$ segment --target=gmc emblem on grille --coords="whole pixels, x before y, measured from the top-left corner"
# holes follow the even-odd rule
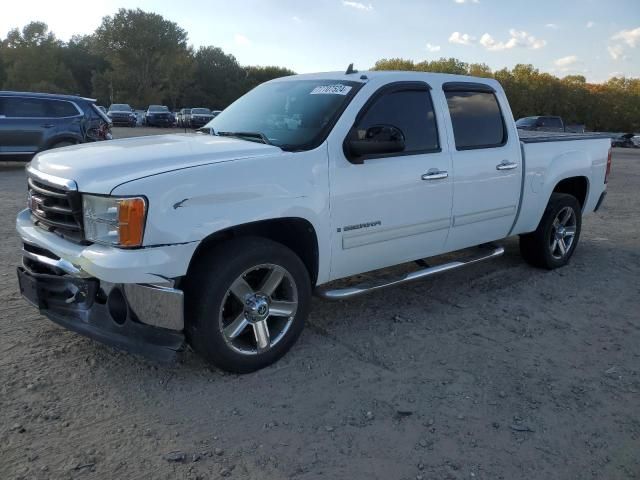
[[[33,211],[37,209],[37,203],[31,192],[28,192],[27,199],[27,208]]]

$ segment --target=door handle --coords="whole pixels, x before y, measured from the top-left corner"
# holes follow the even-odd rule
[[[427,173],[422,175],[421,178],[423,180],[434,180],[443,179],[448,177],[448,172],[446,171],[441,171],[437,169],[430,169]]]
[[[499,164],[496,167],[497,170],[511,170],[517,168],[518,164],[506,161],[504,161]]]
[[[42,125],[41,126],[41,127],[46,128],[52,128],[56,125],[52,124],[44,124]]]

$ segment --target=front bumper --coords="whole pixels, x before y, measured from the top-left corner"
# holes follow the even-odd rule
[[[147,125],[152,126],[168,126],[173,124],[173,120],[169,118],[147,117]]]
[[[28,210],[24,210],[17,217],[16,228],[23,241],[23,267],[17,269],[21,292],[27,300],[38,307],[41,313],[60,325],[105,343],[161,361],[171,361],[184,344],[184,296],[182,291],[173,287],[173,279],[184,276],[190,259],[198,243],[168,245],[128,250],[94,244],[84,245],[73,243],[35,225]]]
[[[108,345],[164,363],[174,363],[185,346],[185,338],[182,331],[150,325],[143,322],[142,318],[163,318],[169,318],[172,322],[171,315],[177,315],[182,323],[182,292],[171,289],[156,291],[156,287],[140,285],[116,285],[104,284],[94,278],[80,278],[60,274],[47,266],[25,262],[25,266],[17,269],[18,278],[21,294],[45,316],[59,325]]]
[[[135,125],[137,122],[136,118],[128,117],[110,117],[113,125],[124,125],[126,126]]]

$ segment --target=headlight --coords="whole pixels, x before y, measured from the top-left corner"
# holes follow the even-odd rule
[[[123,198],[88,195],[84,194],[83,199],[83,215],[85,235],[86,240],[99,243],[123,247],[137,247],[142,245],[143,236],[146,217],[147,205],[146,199],[142,197],[131,197]]]

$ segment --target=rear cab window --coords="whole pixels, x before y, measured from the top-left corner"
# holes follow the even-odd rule
[[[501,147],[507,143],[507,130],[499,103],[494,91],[489,85],[463,82],[445,83],[443,87],[448,106],[454,134],[456,150],[464,150]]]

